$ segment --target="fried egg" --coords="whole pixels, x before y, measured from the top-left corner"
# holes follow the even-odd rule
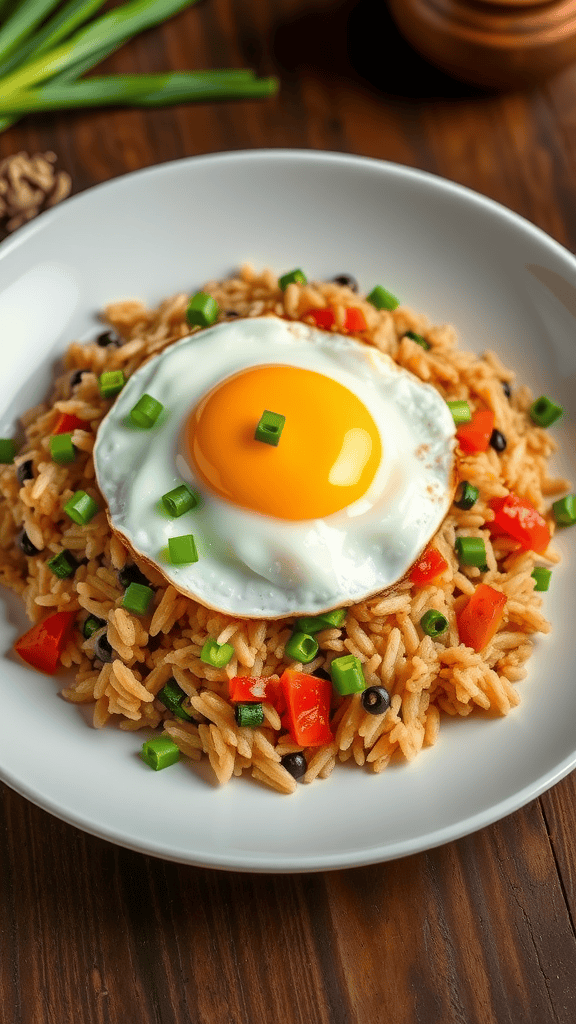
[[[397,365],[391,358],[353,338],[269,316],[223,322],[182,339],[134,372],[100,426],[94,453],[97,481],[106,501],[110,525],[137,556],[154,565],[178,591],[232,616],[266,618],[311,614],[358,601],[392,586],[408,572],[444,519],[453,499],[455,427],[449,408],[436,390]],[[197,506],[176,519],[163,509],[161,496],[185,482],[198,497]],[[165,408],[150,430],[134,427],[129,414],[142,394],[152,395]],[[180,565],[170,563],[168,539],[192,533],[199,560]],[[266,410],[285,418],[277,444],[255,439],[256,428]]]

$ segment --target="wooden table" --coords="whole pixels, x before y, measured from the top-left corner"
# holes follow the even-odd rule
[[[0,1022],[9,1024],[382,1024],[572,1024],[576,1019],[576,779],[573,775],[514,815],[474,835],[425,854],[374,867],[303,876],[240,875],[180,866],[129,852],[78,832],[3,787],[0,826]],[[343,151],[417,166],[474,188],[519,212],[576,251],[576,67],[528,94],[486,96],[448,80],[426,66],[401,42],[390,23],[373,31],[369,3],[292,0],[208,0],[127,46],[106,64],[110,72],[249,65],[281,76],[279,98],[264,102],[211,104],[145,112],[118,110],[78,112],[25,119],[0,138],[0,158],[18,150],[55,150],[78,191],[127,171],[197,153],[259,147],[298,147]]]

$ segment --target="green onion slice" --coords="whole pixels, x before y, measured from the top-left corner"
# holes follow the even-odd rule
[[[285,645],[285,654],[296,661],[304,663],[308,663],[312,661],[318,652],[319,646],[318,642],[312,636],[302,632],[294,632]]]
[[[154,591],[150,587],[133,582],[126,589],[122,602],[122,606],[127,610],[136,614],[144,614],[147,612],[154,595]]]
[[[143,743],[140,754],[143,761],[156,771],[163,769],[177,762],[180,757],[180,751],[177,745],[167,736],[164,735],[150,740]]]
[[[181,706],[186,697],[185,693],[172,676],[159,692],[157,696],[158,700],[179,719],[190,722],[194,720]]]
[[[13,439],[4,438],[0,438],[0,464],[9,464],[13,463],[17,448]]]
[[[405,332],[405,336],[408,337],[419,345],[425,350],[430,350],[431,346],[430,344],[423,336],[412,331]]]
[[[278,283],[281,290],[285,291],[289,284],[295,283],[304,285],[307,284],[307,278],[301,269],[297,268],[292,271],[287,273],[279,278]]]
[[[97,502],[84,491],[80,490],[73,494],[72,498],[64,505],[64,510],[73,521],[80,525],[84,525],[90,521],[96,514],[100,510]]]
[[[143,394],[130,412],[130,419],[135,426],[145,429],[151,428],[155,423],[164,407],[160,402],[148,394]]]
[[[48,567],[57,577],[62,579],[70,577],[74,575],[78,566],[76,560],[69,550],[65,549],[47,562]]]
[[[254,437],[257,440],[273,446],[277,446],[285,423],[285,416],[265,409],[257,425]]]
[[[483,538],[463,536],[456,539],[455,547],[460,563],[469,566],[475,566],[484,570],[486,563],[486,554],[485,543]]]
[[[314,634],[328,628],[340,628],[344,622],[347,612],[346,608],[338,608],[317,616],[309,617],[302,617],[297,620],[295,626],[295,630],[308,634]]]
[[[167,512],[174,518],[178,517],[196,507],[198,503],[198,497],[186,484],[182,484],[162,496],[162,503]]]
[[[479,489],[464,479],[459,486],[457,494],[454,500],[454,505],[461,510],[467,510],[471,509],[477,500],[479,495]]]
[[[350,654],[334,659],[330,666],[330,670],[333,686],[342,695],[346,695],[363,691],[366,686],[361,663],[358,658]]]
[[[122,369],[121,370],[106,371],[99,376],[98,383],[99,389],[102,397],[107,398],[115,397],[123,388],[126,382]]]
[[[64,433],[50,436],[50,451],[52,460],[60,465],[64,465],[74,462],[76,457],[76,449],[72,442],[72,433]]]
[[[206,293],[202,292],[197,292],[191,299],[186,311],[186,319],[189,325],[195,327],[206,327],[211,325],[217,320],[219,312],[219,307],[213,297]]]
[[[221,668],[227,665],[231,659],[234,653],[234,649],[232,645],[226,643],[219,645],[215,639],[207,639],[203,646],[200,655],[200,660],[209,665],[216,668]]]
[[[552,510],[556,523],[560,525],[573,525],[576,521],[576,495],[570,494],[556,501],[552,505]]]
[[[235,719],[238,725],[242,727],[256,728],[264,723],[264,713],[262,703],[238,703],[235,708]]]
[[[547,397],[543,395],[532,404],[529,410],[530,416],[534,423],[542,427],[548,427],[559,419],[563,413],[563,407]]]
[[[442,635],[447,631],[449,624],[445,616],[440,612],[434,609],[430,609],[421,617],[420,624],[424,633],[432,638],[438,637]]]
[[[393,311],[400,305],[398,298],[393,294],[382,286],[378,285],[367,295],[367,301],[373,305],[378,310],[386,310]]]
[[[169,554],[171,563],[176,565],[193,563],[198,561],[198,555],[194,537],[192,534],[189,534],[169,539],[168,544]]]
[[[456,425],[464,423],[470,422],[472,418],[470,407],[467,401],[447,401],[447,405],[451,412]]]
[[[550,570],[544,567],[535,567],[531,575],[535,582],[534,591],[544,592],[548,591],[551,577],[552,574]]]

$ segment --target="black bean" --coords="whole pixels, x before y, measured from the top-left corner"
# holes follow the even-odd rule
[[[359,287],[357,280],[353,276],[346,274],[341,274],[332,278],[331,281],[345,287],[348,287],[352,292],[358,293]]]
[[[511,396],[511,388],[509,382],[503,380],[502,384],[502,388],[506,397],[509,399]]]
[[[111,663],[113,660],[113,650],[110,644],[106,633],[102,633],[95,642],[94,649],[95,656],[104,663]]]
[[[390,695],[384,687],[372,686],[363,691],[361,701],[364,710],[373,715],[379,715],[384,713],[390,706]]]
[[[503,452],[507,446],[507,442],[505,437],[499,430],[495,429],[492,432],[490,439],[490,444],[496,452]]]
[[[116,332],[110,330],[102,333],[96,337],[96,344],[101,347],[109,347],[111,346],[120,347],[121,341]]]
[[[132,583],[136,583],[148,586],[150,585],[148,580],[144,574],[139,569],[136,565],[132,564],[133,565],[125,565],[122,569],[118,571],[118,579],[122,587],[126,588]]]
[[[70,379],[70,386],[72,389],[76,387],[80,384],[83,375],[90,373],[91,371],[84,369],[78,369],[73,374]]]
[[[284,755],[281,759],[281,764],[290,774],[295,780],[297,780],[303,777],[307,769],[307,763],[303,754],[299,752],[295,752]]]
[[[28,460],[25,462],[20,464],[17,469],[16,476],[17,474],[17,479],[21,486],[28,480],[33,479],[34,475],[33,470],[33,464],[32,460]]]
[[[324,680],[331,681],[331,676],[326,670],[320,667],[314,671],[313,675]]]
[[[24,529],[19,534],[17,538],[17,542],[23,553],[29,556],[33,556],[39,553],[39,549],[34,546]]]
[[[225,317],[230,319],[239,317],[240,313],[236,311],[232,310],[227,310],[223,313]]]

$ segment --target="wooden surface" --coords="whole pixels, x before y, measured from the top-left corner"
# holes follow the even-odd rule
[[[474,835],[425,854],[370,868],[302,876],[241,875],[179,866],[134,854],[83,834],[39,810],[4,787],[0,820],[0,1023],[5,1024],[485,1024],[570,1024],[576,1021],[576,779],[574,775],[516,814]],[[576,67],[530,93],[488,96],[456,84],[429,68],[405,47],[390,24],[373,32],[369,4],[294,0],[205,0],[166,26],[132,42],[106,64],[117,72],[171,68],[250,65],[281,76],[281,94],[273,101],[174,108],[170,110],[84,112],[28,118],[0,138],[0,157],[19,150],[55,150],[78,191],[132,169],[197,153],[264,146],[329,149],[387,159],[425,169],[470,186],[517,211],[576,251]]]

